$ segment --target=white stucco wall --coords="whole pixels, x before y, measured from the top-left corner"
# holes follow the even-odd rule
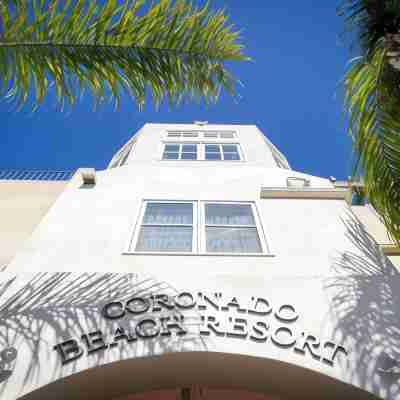
[[[126,166],[96,172],[96,186],[84,186],[77,174],[39,225],[32,236],[7,269],[10,274],[25,274],[29,272],[120,273],[134,273],[138,280],[147,278],[176,293],[182,290],[220,292],[245,298],[253,296],[269,297],[274,305],[293,304],[301,317],[296,328],[300,332],[311,332],[322,341],[329,340],[342,344],[349,353],[332,366],[308,356],[274,346],[264,346],[251,341],[212,336],[205,342],[195,340],[192,349],[160,337],[152,340],[150,347],[139,343],[132,351],[97,358],[85,357],[66,368],[61,368],[53,350],[41,357],[54,367],[55,376],[49,377],[45,369],[25,387],[24,393],[64,376],[98,365],[104,365],[116,360],[196,350],[260,357],[266,360],[277,360],[309,369],[368,391],[384,398],[400,398],[400,390],[396,383],[387,383],[379,374],[382,355],[396,359],[400,338],[389,338],[393,330],[400,329],[395,296],[400,287],[398,274],[360,222],[354,216],[344,200],[313,198],[288,198],[260,199],[261,187],[286,188],[287,177],[305,177],[314,189],[335,189],[329,180],[277,167],[269,147],[255,127],[234,127],[245,156],[245,162],[160,161],[162,141],[169,126],[146,125],[138,138]],[[183,255],[147,255],[125,254],[144,199],[161,200],[218,200],[255,202],[270,251],[267,255],[241,256]],[[100,316],[88,320],[84,319],[71,331],[74,336],[83,329],[108,328]],[[62,339],[67,340],[68,329],[63,328],[62,335],[49,326],[48,341],[53,345]],[[380,312],[381,306],[390,314],[384,318]],[[109,299],[118,295],[110,291]],[[231,130],[232,126],[222,127]]]
[[[0,234],[0,270],[8,264],[21,246],[24,241],[28,239],[40,221],[58,197],[66,185],[66,182],[54,181],[16,181],[0,180],[0,219],[1,223]]]

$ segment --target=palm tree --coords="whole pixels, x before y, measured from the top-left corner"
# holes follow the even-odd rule
[[[354,174],[361,175],[364,181],[366,194],[370,202],[382,217],[388,230],[395,241],[400,245],[400,53],[400,0],[346,0],[341,10],[346,17],[346,21],[350,27],[357,29],[357,41],[361,51],[361,56],[352,61],[345,77],[345,102],[349,117],[349,128],[353,141],[356,159]]]
[[[198,9],[186,0],[161,0],[156,4],[139,0],[107,0],[101,5],[94,0],[0,0],[0,95],[16,101],[19,107],[29,101],[36,107],[44,100],[49,91],[55,90],[58,106],[71,105],[86,91],[90,92],[96,105],[108,100],[114,100],[117,107],[123,93],[128,93],[142,109],[150,94],[156,106],[165,98],[171,103],[176,104],[187,98],[215,101],[223,88],[233,95],[237,81],[228,71],[224,63],[231,60],[247,60],[238,41],[239,33],[233,29],[223,11],[210,11],[208,4]]]

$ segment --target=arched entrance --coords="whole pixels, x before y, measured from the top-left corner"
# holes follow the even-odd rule
[[[378,399],[370,393],[317,372],[294,365],[274,360],[248,356],[213,352],[183,352],[151,357],[124,360],[89,369],[54,382],[20,398],[22,400],[95,400],[215,400],[219,394],[218,400],[273,400],[295,399],[299,400],[322,399],[326,400],[341,399],[374,400]]]
[[[165,390],[161,390],[135,394],[116,399],[114,400],[281,400],[281,398],[277,396],[237,389],[235,390],[231,389],[211,388],[196,386],[190,386],[192,387]]]

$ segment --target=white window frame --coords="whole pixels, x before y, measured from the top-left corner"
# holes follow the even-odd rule
[[[237,139],[237,135],[236,131],[230,130],[181,130],[183,131],[177,130],[168,130],[165,137],[167,139],[182,140],[191,139],[197,139],[201,138],[207,140],[233,140]],[[231,134],[231,137],[221,137],[225,134]],[[208,134],[212,134],[216,136],[211,137],[207,137]]]
[[[131,239],[129,243],[127,248],[126,253],[139,254],[159,254],[163,255],[168,254],[180,254],[187,255],[196,254],[198,251],[198,233],[197,235],[198,227],[198,209],[197,211],[198,206],[197,201],[193,201],[173,200],[143,200],[134,231]],[[146,208],[148,203],[188,204],[192,204],[193,219],[192,230],[192,248],[191,252],[187,252],[181,251],[178,252],[174,251],[170,252],[166,251],[142,251],[144,250],[135,251],[143,222],[144,217]],[[172,224],[170,225],[166,224],[163,226],[176,226]],[[191,226],[189,225],[180,225],[183,226]]]
[[[163,142],[162,150],[161,155],[161,160],[164,161],[196,161],[200,160],[201,154],[201,143],[197,142]],[[195,145],[196,147],[196,154],[197,158],[195,159],[182,159],[182,149],[183,145]],[[165,146],[167,145],[175,145],[179,146],[178,155],[178,159],[169,159],[163,158],[163,157],[165,150]]]
[[[159,160],[168,162],[185,161],[191,162],[195,161],[218,162],[224,161],[225,162],[234,162],[234,163],[246,161],[240,144],[236,142],[223,142],[209,141],[205,142],[201,141],[185,141],[179,142],[175,141],[164,141],[162,142]],[[197,151],[197,159],[181,159],[182,149],[182,145],[186,144],[191,145],[196,145]],[[222,145],[232,145],[236,146],[239,156],[239,160],[225,160],[223,152]],[[221,159],[211,160],[207,160],[205,157],[206,152],[204,147],[207,145],[218,145],[220,150]],[[166,145],[179,145],[179,152],[178,159],[164,159],[163,156]]]
[[[199,226],[201,230],[200,233],[200,249],[202,249],[202,254],[207,255],[228,255],[253,256],[268,255],[270,253],[259,216],[255,202],[247,202],[225,201],[202,201],[200,204],[200,209]],[[215,226],[213,225],[206,225],[205,206],[208,204],[214,204],[237,205],[250,205],[255,223],[256,229],[261,247],[261,253],[253,253],[223,252],[219,253],[215,252],[207,252],[206,247],[206,226]],[[254,226],[243,225],[227,225],[225,226],[231,228],[254,228]],[[224,227],[225,225],[214,225],[220,227]]]
[[[201,136],[201,132],[199,131],[168,131],[166,137],[168,139],[176,139],[174,140],[183,139],[190,139],[192,138],[197,139]]]
[[[270,243],[267,241],[263,225],[261,221],[256,202],[252,201],[225,201],[203,200],[173,200],[151,199],[142,200],[141,206],[127,244],[122,254],[149,255],[150,254],[159,255],[176,255],[199,256],[241,256],[260,257],[265,256],[269,257],[274,256],[271,250]],[[192,204],[193,215],[192,248],[192,252],[185,252],[181,251],[177,252],[157,251],[135,251],[141,228],[146,208],[148,203],[153,203]],[[216,252],[206,252],[206,235],[205,204],[247,205],[251,206],[256,228],[262,251],[260,253]],[[230,227],[242,227],[238,226],[230,225]]]
[[[230,143],[210,142],[211,143],[206,142],[208,143],[203,143],[203,148],[202,159],[206,161],[213,161],[217,162],[222,161],[233,161],[231,162],[243,161],[243,155],[241,151],[241,148],[239,143]],[[237,160],[225,160],[224,157],[223,149],[222,145],[227,145],[236,146],[238,155],[239,155],[239,159]],[[222,158],[218,159],[212,160],[207,160],[206,157],[206,145],[218,145],[219,147],[219,152]]]

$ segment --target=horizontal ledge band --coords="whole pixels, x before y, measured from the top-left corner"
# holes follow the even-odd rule
[[[308,187],[302,188],[290,188],[268,187],[262,187],[260,193],[260,199],[279,198],[308,199],[326,199],[345,200],[349,204],[351,204],[352,193],[350,189],[328,188],[312,188]]]

